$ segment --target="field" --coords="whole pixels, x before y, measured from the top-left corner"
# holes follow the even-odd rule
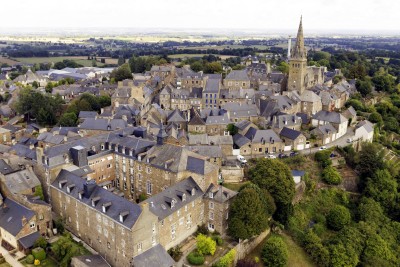
[[[314,267],[316,266],[311,260],[304,250],[298,245],[296,244],[290,236],[283,232],[280,236],[282,237],[287,246],[288,252],[289,257],[288,258],[287,266],[294,267]],[[260,260],[260,264],[259,262],[258,266],[262,266],[261,259],[261,252],[263,247],[266,240],[265,240],[259,244],[247,257],[249,259],[253,259],[257,256]]]
[[[188,58],[200,58],[209,54],[171,54],[173,55],[168,55],[169,58],[176,59],[181,58],[179,59]],[[233,57],[235,56],[223,55],[219,55],[213,54],[218,57],[219,57],[223,60],[227,59],[228,58]]]
[[[183,46],[177,48],[180,49],[189,49],[200,50],[213,49],[217,50],[230,49],[234,49],[247,48],[251,47],[252,48],[256,48],[261,50],[270,48],[270,46],[260,45],[244,46],[246,45],[218,45],[220,46],[214,45],[209,45],[207,46],[197,46],[189,47]]]
[[[2,57],[0,57],[0,65],[3,64],[7,64],[11,66],[18,63],[19,62],[8,58]]]
[[[82,65],[86,67],[91,67],[92,65],[92,60],[88,60],[87,57],[83,56],[67,56],[65,57],[41,57],[21,58],[17,58],[15,59],[19,62],[30,64],[41,63],[51,63],[49,62],[55,63],[60,62],[66,59],[73,60],[77,63]],[[117,64],[118,59],[109,58],[105,58],[106,60],[106,64]],[[97,60],[96,64],[100,67],[104,65],[104,64],[100,62],[100,57],[98,57]]]

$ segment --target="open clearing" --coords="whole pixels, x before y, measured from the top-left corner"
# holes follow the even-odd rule
[[[2,57],[0,57],[0,65],[3,64],[7,64],[11,66],[16,64],[19,62],[8,58]]]
[[[42,63],[55,63],[60,62],[66,59],[73,60],[77,63],[82,65],[86,67],[91,67],[92,65],[92,60],[88,60],[86,56],[68,56],[64,57],[38,57],[20,58],[16,58],[16,60],[20,62],[29,64]],[[117,64],[118,59],[109,58],[105,58],[106,65],[107,64]],[[101,57],[97,57],[96,65],[100,67],[105,65],[104,64],[100,62]]]
[[[204,56],[206,56],[209,54],[172,54],[167,56],[173,59],[184,58],[200,58]],[[234,56],[225,55],[221,55],[213,54],[214,56],[219,57],[223,60]]]

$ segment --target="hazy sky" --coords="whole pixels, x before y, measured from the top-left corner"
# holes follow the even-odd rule
[[[262,29],[269,30],[297,28],[300,16],[302,13],[305,30],[350,30],[359,29],[377,32],[381,30],[400,33],[400,0],[196,0],[88,0],[9,0],[2,2],[0,29],[35,27],[64,28],[90,28],[94,27],[125,28],[183,28],[188,29],[203,28],[246,29]]]

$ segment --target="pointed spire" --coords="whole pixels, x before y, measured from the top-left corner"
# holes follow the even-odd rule
[[[303,32],[302,19],[302,15],[301,17],[297,35],[295,46],[293,48],[291,55],[292,58],[302,59],[306,59],[307,57],[306,49],[305,49]]]

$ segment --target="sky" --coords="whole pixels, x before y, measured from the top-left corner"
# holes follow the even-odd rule
[[[24,29],[31,28],[49,28],[53,29],[70,28],[78,29],[97,28],[124,28],[141,29],[145,28],[158,29],[184,29],[188,30],[203,29],[233,29],[237,30],[256,29],[265,31],[280,30],[297,30],[300,17],[302,14],[304,28],[311,32],[315,30],[321,32],[346,32],[356,30],[378,33],[383,32],[389,32],[400,33],[400,0],[196,0],[96,0],[68,0],[64,1],[56,0],[14,0],[2,2],[0,31],[16,28]]]

